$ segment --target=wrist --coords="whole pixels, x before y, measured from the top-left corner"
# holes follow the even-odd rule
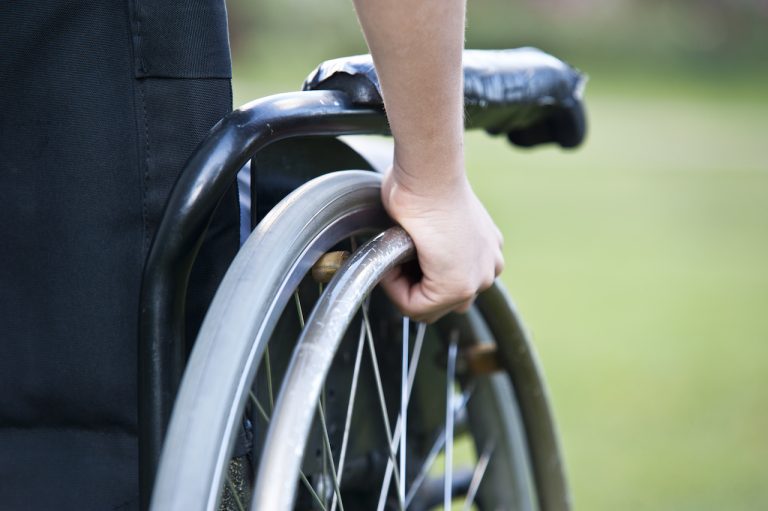
[[[463,147],[459,144],[451,144],[433,149],[427,149],[422,147],[412,153],[402,149],[396,145],[393,166],[390,172],[390,179],[403,188],[412,195],[432,195],[450,192],[468,185],[465,170]]]
[[[415,177],[403,171],[395,164],[391,170],[385,175],[381,195],[385,208],[395,220],[402,223],[404,218],[421,217],[425,215],[444,214],[448,214],[467,201],[468,197],[472,195],[471,187],[463,171],[441,179],[428,179],[420,175]]]
[[[395,161],[388,177],[391,185],[396,185],[398,191],[412,197],[425,198],[450,197],[469,186],[463,166],[459,165],[450,168],[446,165],[436,165],[432,162],[421,164],[411,164],[405,166]]]

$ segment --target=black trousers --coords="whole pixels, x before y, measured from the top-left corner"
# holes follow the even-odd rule
[[[133,509],[137,507],[137,338],[139,289],[143,263],[170,191],[183,163],[211,126],[231,108],[230,67],[224,0],[0,0],[0,509]],[[194,336],[205,309],[238,244],[237,201],[234,188],[221,205],[193,273],[189,294],[188,334]]]

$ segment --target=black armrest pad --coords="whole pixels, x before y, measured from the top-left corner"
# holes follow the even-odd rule
[[[565,63],[537,49],[523,48],[508,50],[464,50],[464,71],[466,120],[467,128],[482,128],[493,134],[505,134],[512,143],[525,147],[554,141],[564,147],[574,147],[583,140],[586,129],[582,99],[585,78],[582,74]],[[340,90],[347,93],[355,104],[371,108],[383,109],[380,87],[372,59],[368,54],[326,61],[313,71],[304,83],[304,90]],[[424,87],[430,89],[430,84],[425,82]]]

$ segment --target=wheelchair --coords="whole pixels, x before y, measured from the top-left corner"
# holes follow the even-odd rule
[[[387,122],[371,57],[359,56],[325,62],[309,76],[302,91],[261,98],[231,113],[214,127],[189,160],[172,193],[146,263],[142,289],[139,405],[142,506],[155,510],[427,509],[568,510],[570,499],[555,426],[539,364],[514,305],[499,283],[480,295],[469,313],[450,315],[432,325],[418,324],[399,314],[375,285],[390,268],[414,260],[414,248],[407,234],[389,220],[379,200],[380,174],[364,151],[358,152],[341,135],[387,134]],[[554,141],[566,149],[581,144],[586,130],[581,96],[585,77],[561,61],[535,49],[464,52],[466,128],[481,128],[525,147]],[[251,216],[254,229],[221,282],[188,359],[183,340],[184,297],[189,271],[217,204],[239,170],[251,161]]]

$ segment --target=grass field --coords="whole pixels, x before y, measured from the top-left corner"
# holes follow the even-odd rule
[[[605,92],[590,98],[591,135],[584,148],[571,155],[554,149],[509,153],[501,143],[479,135],[470,137],[469,162],[473,183],[504,230],[508,268],[503,279],[514,295],[534,335],[550,383],[577,506],[581,510],[768,510],[768,146],[766,142],[768,101],[723,101],[709,96],[649,94],[637,89],[634,94]]]
[[[733,98],[715,84],[690,83],[667,88],[658,80],[650,85],[611,87],[596,77],[589,96],[590,136],[584,148],[570,154],[553,148],[511,152],[503,141],[472,133],[468,140],[468,163],[473,184],[505,233],[507,268],[503,278],[531,328],[550,384],[577,510],[768,510],[768,140],[768,100],[757,83],[746,97]],[[283,83],[259,83],[246,79],[235,84],[237,99],[279,90]]]

